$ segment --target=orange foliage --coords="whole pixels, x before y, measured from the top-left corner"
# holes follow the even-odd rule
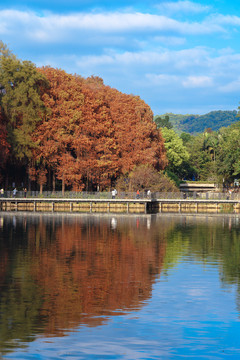
[[[166,156],[162,138],[153,121],[153,115],[151,109],[139,97],[123,94],[116,90],[104,85],[102,79],[93,77],[86,79],[68,74],[62,70],[47,67],[38,70],[46,76],[49,82],[49,88],[42,96],[45,105],[48,109],[48,112],[34,134],[34,141],[39,144],[34,153],[34,158],[56,173],[57,177],[66,184],[76,189],[81,190],[85,187],[94,189],[99,185],[101,189],[111,186],[112,181],[116,180],[120,174],[131,171],[135,165],[144,164],[152,165],[157,169],[163,169],[166,164]]]
[[[116,314],[131,309],[137,309],[141,307],[143,302],[151,296],[151,291],[155,276],[160,272],[165,252],[165,241],[157,243],[145,237],[146,224],[139,225],[135,228],[124,225],[114,233],[107,222],[100,225],[83,222],[76,219],[75,225],[66,223],[56,227],[54,237],[57,239],[45,248],[35,248],[36,254],[32,253],[33,263],[32,275],[41,290],[43,300],[41,315],[46,321],[45,333],[51,335],[69,327],[77,326],[81,323],[92,325],[100,325],[102,320],[96,316],[107,315],[112,311]],[[36,234],[40,238],[44,239],[47,230],[43,223],[39,228],[42,235]],[[34,233],[30,233],[31,242],[34,238]]]
[[[152,165],[158,169],[163,169],[166,165],[166,158],[163,140],[159,131],[157,130],[156,125],[153,121],[153,115],[151,109],[138,97],[123,94],[111,88],[110,108],[115,128],[115,134],[120,150],[120,160],[121,172],[123,173],[131,171],[135,165],[144,164]]]

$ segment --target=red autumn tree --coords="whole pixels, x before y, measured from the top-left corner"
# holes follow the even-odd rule
[[[162,169],[166,166],[167,162],[163,139],[160,132],[157,130],[156,125],[153,121],[153,114],[149,106],[144,103],[139,97],[124,94],[103,84],[99,79],[91,77],[86,80],[91,90],[98,94],[104,102],[109,122],[102,123],[107,131],[112,133],[110,138],[115,148],[115,157],[116,171],[115,175],[119,176],[119,174],[131,171],[135,165],[144,164],[152,165],[157,169]],[[107,144],[106,148],[110,148],[104,139],[103,144]],[[104,118],[106,119],[106,113]]]
[[[75,149],[73,143],[73,138],[75,137],[82,118],[82,111],[81,107],[83,102],[83,96],[81,90],[82,84],[81,80],[61,70],[53,69],[48,67],[39,70],[46,76],[49,82],[49,88],[42,97],[45,105],[48,111],[42,122],[38,127],[34,135],[34,139],[39,145],[35,153],[35,159],[53,173],[53,177],[57,176],[62,182],[64,191],[65,184],[77,187],[81,189],[83,187],[82,180],[82,173],[81,162]]]
[[[103,189],[110,187],[121,174],[132,170],[138,164],[148,164],[153,166],[157,169],[163,169],[166,164],[166,157],[162,138],[153,121],[153,115],[151,109],[138,97],[123,94],[116,90],[104,85],[102,79],[95,77],[84,79],[79,76],[70,75],[62,70],[47,67],[38,70],[49,80],[49,88],[42,96],[45,106],[48,110],[34,134],[34,140],[38,146],[35,149],[33,166],[50,171],[62,181],[63,192],[66,184],[75,190],[81,190],[85,188],[89,190],[98,188]]]
[[[116,141],[114,125],[106,95],[107,88],[103,86],[101,79],[92,77],[85,81],[83,89],[84,97],[84,105],[83,114],[86,122],[85,131],[91,144],[90,154],[93,158],[92,165],[88,171],[91,180],[95,186],[99,185],[101,189],[111,185],[112,179],[117,177],[120,169],[119,162],[120,149]]]
[[[151,165],[158,169],[163,169],[166,165],[167,162],[163,139],[156,127],[155,123],[153,121],[153,114],[149,106],[142,100],[139,97],[123,94],[114,89],[110,89],[110,94],[109,101],[111,114],[115,128],[115,133],[116,141],[120,149],[120,166],[123,173],[131,171],[135,165],[146,164]]]

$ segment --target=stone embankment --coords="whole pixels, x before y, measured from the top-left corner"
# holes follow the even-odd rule
[[[222,213],[231,213],[240,214],[240,200],[214,200],[184,199],[102,199],[69,199],[29,198],[0,198],[0,211],[8,212],[9,211],[44,212],[53,212],[96,213],[162,213]]]

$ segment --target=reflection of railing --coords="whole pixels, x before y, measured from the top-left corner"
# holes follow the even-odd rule
[[[231,192],[233,193],[226,192],[222,193],[218,192],[209,192],[205,193],[189,192],[184,193],[182,192],[175,193],[167,192],[153,192],[149,196],[146,191],[141,191],[139,195],[135,192],[118,192],[116,199],[151,199],[153,200],[172,199],[211,200],[240,200],[240,192]],[[88,192],[84,191],[80,192],[66,191],[63,195],[61,191],[53,192],[49,191],[45,191],[40,195],[40,191],[27,191],[27,198],[40,198],[79,199],[112,199],[112,192]],[[18,198],[25,198],[25,195],[23,191],[18,191],[15,197]],[[4,197],[10,198],[14,198],[14,197],[11,191],[5,191]]]

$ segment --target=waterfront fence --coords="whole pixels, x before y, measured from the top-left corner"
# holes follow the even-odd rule
[[[134,192],[118,192],[116,199],[150,199],[154,200],[173,199],[204,200],[240,200],[240,192],[234,192],[230,193],[228,192],[208,192],[204,193],[190,192],[182,193],[184,192],[171,193],[173,192],[152,192],[150,196],[148,196],[146,191],[141,191],[139,196]],[[82,192],[66,191],[63,195],[61,191],[51,192],[53,191],[44,191],[41,195],[39,191],[27,191],[27,198],[52,198],[59,199],[63,198],[68,199],[112,199],[112,195],[111,192],[94,192],[80,191]],[[24,198],[25,196],[24,191],[18,191],[15,197],[11,191],[4,191],[4,197],[11,198]]]

